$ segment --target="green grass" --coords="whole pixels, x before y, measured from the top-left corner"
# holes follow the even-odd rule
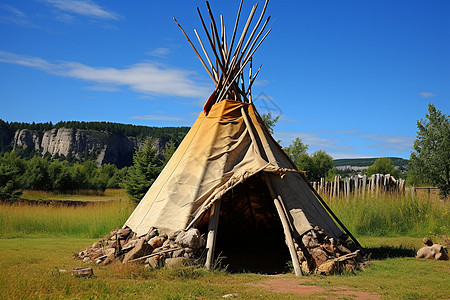
[[[325,290],[305,296],[312,299],[320,299],[326,297],[336,298],[335,291],[345,286],[348,290],[377,294],[387,299],[433,299],[446,298],[450,293],[448,282],[450,270],[450,262],[440,261],[420,260],[412,257],[422,245],[422,236],[434,234],[434,242],[447,242],[439,234],[447,234],[449,224],[448,203],[429,203],[413,199],[388,197],[376,199],[372,197],[364,199],[340,199],[329,202],[331,207],[371,255],[373,265],[355,274],[347,274],[327,277],[315,276],[296,278],[291,274],[272,276],[253,274],[230,274],[221,270],[210,272],[191,266],[169,269],[149,270],[136,265],[113,264],[105,267],[85,264],[73,258],[74,253],[81,251],[114,228],[121,227],[136,206],[127,200],[91,203],[77,206],[15,204],[0,204],[0,293],[0,299],[58,298],[71,299],[119,299],[123,298],[182,299],[220,299],[224,294],[238,293],[240,299],[293,299],[295,294],[270,291],[253,284],[279,278],[293,281],[295,285],[317,285]],[[95,278],[75,278],[67,274],[59,274],[58,269],[70,269],[91,265],[94,270]],[[93,195],[75,195],[78,199],[89,201]],[[338,297],[350,299],[349,295]]]
[[[238,293],[240,299],[292,299],[296,294],[268,291],[253,284],[274,279],[284,279],[291,280],[290,284],[301,285],[316,285],[324,288],[323,292],[306,295],[311,299],[336,298],[334,292],[344,287],[351,291],[358,291],[381,295],[384,299],[443,299],[449,296],[450,288],[448,284],[450,261],[441,261],[421,260],[410,257],[398,257],[372,261],[372,265],[356,274],[350,274],[334,276],[312,276],[297,278],[290,274],[272,276],[253,274],[230,274],[220,270],[212,272],[190,266],[171,269],[150,270],[140,266],[116,264],[104,267],[95,265],[87,265],[73,258],[73,253],[83,250],[88,245],[92,244],[96,239],[87,238],[59,237],[36,238],[30,236],[26,238],[0,239],[0,268],[0,299],[52,299],[56,298],[73,299],[121,299],[125,298],[138,299],[219,299],[225,294]],[[362,237],[360,242],[373,248],[385,246],[406,248],[420,244],[420,239],[407,237],[383,238]],[[67,274],[59,274],[58,269],[70,270],[76,267],[93,267],[95,278],[75,278]],[[341,298],[351,299],[351,297],[340,295]]]
[[[359,236],[402,236],[406,235],[420,237],[438,235],[449,235],[450,221],[450,201],[432,202],[424,201],[406,196],[400,196],[385,194],[377,197],[372,196],[368,196],[364,198],[360,196],[328,200],[327,202],[333,211],[353,234]]]
[[[128,200],[101,203],[90,203],[86,205],[71,206],[57,205],[32,205],[20,203],[12,204],[0,204],[0,237],[4,238],[34,236],[61,236],[84,237],[93,237],[98,238],[104,236],[111,230],[122,226],[135,208],[134,204]]]
[[[66,194],[57,192],[37,191],[33,190],[25,190],[21,196],[22,199],[31,200],[52,200],[75,201],[88,201],[88,202],[121,200],[128,199],[126,192],[122,189],[108,189],[104,191],[88,190],[80,190],[70,194]]]

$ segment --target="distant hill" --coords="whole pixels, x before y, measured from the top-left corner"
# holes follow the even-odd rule
[[[53,123],[30,123],[6,122],[0,119],[0,154],[13,150],[20,151],[21,156],[30,157],[37,155],[72,161],[96,160],[98,164],[114,164],[119,167],[128,166],[132,164],[133,153],[142,146],[146,137],[152,137],[155,149],[161,156],[167,141],[173,141],[177,147],[188,131],[190,127],[152,127],[106,122],[80,122],[74,121]]]
[[[367,168],[373,164],[377,158],[362,158],[358,159],[337,159],[333,160],[334,166],[339,170],[344,170],[348,169],[355,170],[359,171]],[[408,168],[409,160],[401,158],[393,157],[389,157],[393,165],[397,167],[401,171],[406,171]]]

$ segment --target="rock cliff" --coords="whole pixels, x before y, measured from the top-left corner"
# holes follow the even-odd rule
[[[75,129],[69,128],[54,128],[43,133],[35,130],[25,129],[21,129],[14,132],[4,128],[0,128],[0,148],[10,147],[12,149],[22,148],[28,151],[35,151],[43,155],[49,153],[52,157],[57,156],[63,156],[67,157],[72,156],[77,159],[90,158],[95,158],[99,165],[110,163],[120,167],[132,165],[132,159],[135,149],[139,149],[143,144],[144,138],[128,137],[120,134],[96,130]],[[164,149],[167,139],[154,139],[153,144],[160,155]]]

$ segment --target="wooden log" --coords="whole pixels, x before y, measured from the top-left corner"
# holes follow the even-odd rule
[[[212,208],[211,209],[212,215],[210,216],[210,220],[209,222],[207,239],[206,248],[207,254],[205,264],[206,269],[210,270],[212,264],[214,260],[214,255],[215,245],[217,234],[218,224],[219,220],[220,204],[220,199],[217,199],[214,203]]]
[[[129,263],[142,260],[148,258],[156,256],[167,253],[172,252],[179,250],[181,250],[185,248],[177,247],[179,248],[175,248],[162,251],[157,253],[153,253],[149,255],[143,256],[135,259],[129,260],[126,262]]]
[[[290,224],[287,219],[285,211],[282,205],[282,201],[281,196],[277,195],[274,190],[269,176],[267,173],[264,173],[264,178],[267,186],[272,197],[278,214],[282,223],[283,229],[285,236],[285,240],[288,247],[291,258],[293,264],[294,270],[296,276],[302,276],[302,273],[297,253],[295,247],[293,238],[291,232]]]
[[[207,72],[217,87],[218,82],[215,79],[211,72],[206,65],[202,58],[189,38],[182,27],[181,26],[177,21],[176,18],[173,18],[176,23],[183,33],[191,46]]]
[[[292,261],[294,267],[294,271],[296,276],[302,276],[302,274],[301,269],[296,250],[294,245],[293,238],[291,232],[289,228],[289,224],[285,215],[282,207],[280,202],[282,197],[278,196],[278,199],[274,197],[274,203],[277,210],[279,216],[281,220],[285,236],[286,241]]]

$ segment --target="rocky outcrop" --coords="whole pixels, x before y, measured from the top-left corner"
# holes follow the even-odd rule
[[[23,130],[18,130],[15,132],[14,139],[14,150],[18,147],[24,148],[31,151],[32,150],[38,150],[40,149],[41,141],[41,137],[37,131],[26,129],[21,129]]]
[[[95,158],[99,165],[110,163],[120,167],[128,166],[132,165],[132,161],[133,155],[136,150],[141,148],[144,143],[145,138],[129,137],[115,133],[105,131],[67,128],[54,128],[43,133],[35,130],[25,129],[21,129],[14,132],[6,128],[0,127],[0,149],[4,149],[9,146],[12,149],[24,149],[30,152],[33,150],[43,155],[60,156],[72,156],[77,159],[90,158]],[[168,139],[153,139],[153,144],[159,154],[162,155]]]

